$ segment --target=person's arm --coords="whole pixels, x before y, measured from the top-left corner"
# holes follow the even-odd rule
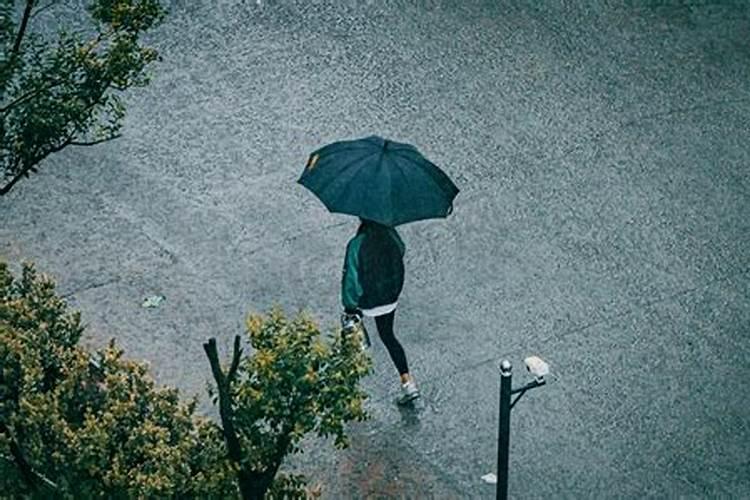
[[[358,304],[363,292],[359,277],[358,267],[359,263],[358,255],[362,240],[364,235],[359,235],[350,241],[347,247],[342,279],[342,302],[345,312],[350,313],[355,313],[359,308]]]

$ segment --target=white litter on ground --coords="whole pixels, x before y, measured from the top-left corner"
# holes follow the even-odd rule
[[[493,473],[488,473],[481,477],[481,479],[485,482],[489,484],[496,484],[497,482],[497,478],[495,474]]]
[[[153,295],[155,296],[150,296],[145,299],[141,305],[141,306],[145,308],[154,308],[159,306],[166,298],[161,295]]]

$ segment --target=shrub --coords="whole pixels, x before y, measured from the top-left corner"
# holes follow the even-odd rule
[[[116,497],[202,497],[236,495],[233,471],[226,457],[220,429],[212,422],[194,415],[195,401],[181,403],[177,389],[156,387],[143,364],[124,359],[114,343],[92,355],[77,345],[83,330],[78,312],[68,312],[65,302],[55,295],[53,282],[37,275],[32,265],[24,265],[20,281],[14,280],[5,263],[0,262],[0,452],[5,459],[0,484],[5,493],[16,496],[53,490],[56,496],[73,498],[103,496]]]

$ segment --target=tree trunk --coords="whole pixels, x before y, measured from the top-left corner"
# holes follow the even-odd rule
[[[223,432],[228,452],[229,458],[239,466],[238,477],[238,483],[243,500],[262,500],[271,482],[263,488],[263,482],[258,474],[248,471],[246,467],[242,466],[242,448],[234,426],[231,393],[231,384],[235,377],[239,363],[241,352],[239,334],[234,339],[234,347],[231,367],[226,375],[222,370],[219,361],[215,338],[211,338],[203,346],[209,360],[214,378],[217,384],[220,414]]]
[[[268,471],[262,474],[258,473],[253,474],[250,495],[247,499],[254,500],[264,500],[266,492],[267,492],[271,485],[276,474],[272,474]]]

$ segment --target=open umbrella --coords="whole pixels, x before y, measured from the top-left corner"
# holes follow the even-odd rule
[[[385,139],[378,136],[370,136],[361,139],[335,142],[318,149],[312,153],[298,182],[313,192],[331,212],[349,214],[391,226],[424,219],[446,217],[452,212],[453,201],[459,190],[446,174],[423,156],[414,146]]]

